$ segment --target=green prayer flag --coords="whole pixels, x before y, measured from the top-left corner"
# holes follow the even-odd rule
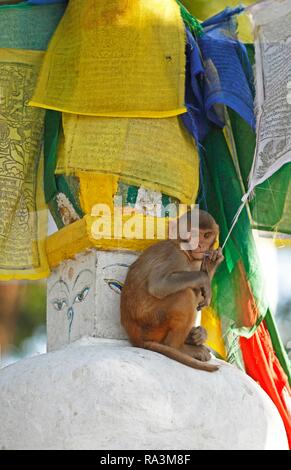
[[[221,318],[225,317],[230,320],[229,327],[238,334],[246,337],[250,337],[267,312],[268,306],[264,292],[264,284],[250,222],[246,209],[244,209],[224,249],[225,262],[220,266],[214,278],[212,287],[213,291],[212,306]],[[228,234],[234,217],[240,204],[243,193],[235,168],[233,161],[222,130],[217,127],[213,127],[203,143],[204,150],[201,155],[202,179],[204,198],[199,205],[211,213],[220,227],[220,245],[222,245]]]
[[[66,4],[36,5],[30,5],[26,3],[12,5],[0,5],[0,48],[7,48],[33,50],[46,50],[49,41],[65,11]]]

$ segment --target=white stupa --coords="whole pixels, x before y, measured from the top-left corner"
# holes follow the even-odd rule
[[[274,404],[262,389],[249,377],[233,366],[215,359],[220,365],[219,372],[209,373],[192,369],[156,353],[132,347],[126,340],[126,336],[119,323],[119,300],[118,289],[126,274],[126,268],[135,258],[134,253],[120,252],[104,252],[93,249],[61,264],[53,273],[48,285],[48,353],[24,360],[0,370],[0,449],[160,449],[164,450],[193,449],[288,449],[286,433],[280,416]]]

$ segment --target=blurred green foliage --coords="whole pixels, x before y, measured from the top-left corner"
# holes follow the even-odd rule
[[[15,346],[19,346],[25,338],[30,337],[33,333],[35,329],[41,325],[46,325],[46,281],[35,281],[26,283],[24,292],[22,297],[15,335]]]

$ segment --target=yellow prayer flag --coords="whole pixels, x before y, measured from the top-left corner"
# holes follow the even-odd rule
[[[222,360],[227,358],[226,348],[223,339],[221,321],[220,319],[212,307],[203,308],[202,313],[201,323],[203,327],[207,330],[208,337],[206,343],[212,349],[221,356]]]
[[[81,171],[77,173],[79,179],[80,189],[80,200],[82,209],[85,214],[90,214],[94,205],[98,203],[99,204],[106,204],[110,209],[113,213],[114,208],[113,204],[115,195],[118,189],[118,177],[107,175]]]
[[[45,251],[45,239],[47,231],[47,213],[44,200],[43,187],[43,160],[41,152],[44,112],[41,110],[29,108],[27,103],[33,91],[39,69],[43,56],[43,52],[8,49],[0,49],[0,280],[21,279],[38,279],[48,276],[49,272]]]
[[[141,186],[175,197],[184,204],[191,204],[196,200],[199,184],[199,160],[196,145],[178,117],[173,117],[161,119],[100,118],[68,114],[63,114],[63,129],[64,135],[59,148],[57,173],[76,174],[81,170],[117,176],[126,183]]]
[[[177,115],[186,112],[184,104],[185,80],[185,31],[179,8],[175,0],[70,0],[68,7],[50,43],[39,78],[35,93],[30,105],[72,113],[98,116],[129,117],[151,117],[157,118]]]

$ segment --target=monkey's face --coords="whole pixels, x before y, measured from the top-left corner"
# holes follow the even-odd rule
[[[205,253],[213,250],[218,234],[217,229],[213,227],[212,227],[204,229],[200,228],[199,231],[199,239],[197,248],[191,251],[192,257],[198,260],[203,260]]]
[[[183,214],[179,219],[179,224],[180,248],[189,253],[193,260],[203,261],[206,253],[214,250],[215,245],[219,232],[219,227],[212,216],[205,211],[196,209]]]

